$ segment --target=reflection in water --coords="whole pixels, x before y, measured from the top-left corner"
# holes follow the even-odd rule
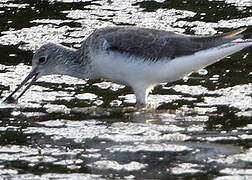
[[[156,111],[139,111],[133,107],[135,100],[132,90],[127,87],[113,83],[100,80],[92,81],[86,81],[64,76],[49,76],[41,78],[20,100],[16,105],[0,105],[0,175],[7,178],[18,179],[54,178],[63,179],[103,179],[120,177],[132,179],[169,178],[209,179],[251,178],[251,102],[251,49],[247,49],[198,73],[172,84],[162,84],[154,90],[150,99],[160,105]],[[197,34],[213,34],[219,32],[225,32],[235,28],[252,25],[251,13],[251,3],[247,1],[226,0],[216,1],[98,1],[10,1],[6,0],[0,2],[0,96],[2,100],[22,79],[30,70],[30,60],[35,49],[46,42],[60,43],[78,48],[81,41],[95,29],[106,26],[125,25],[134,25]]]

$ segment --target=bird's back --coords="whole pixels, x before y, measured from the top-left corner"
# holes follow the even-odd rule
[[[243,36],[239,34],[244,31],[246,28],[239,29],[231,32],[218,35],[210,36],[193,36],[178,34],[171,32],[167,31],[144,28],[132,27],[107,27],[95,31],[84,41],[82,46],[87,46],[92,47],[91,49],[99,51],[118,52],[131,56],[141,57],[145,59],[155,61],[162,58],[171,59],[178,57],[190,55],[202,50],[207,49],[221,45],[242,37]]]

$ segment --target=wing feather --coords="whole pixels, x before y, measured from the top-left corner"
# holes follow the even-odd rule
[[[157,60],[155,59],[166,58],[171,59],[182,56],[191,55],[201,50],[213,47],[224,44],[233,40],[241,37],[240,33],[244,31],[244,29],[237,30],[224,34],[212,36],[189,36],[166,31],[143,28],[131,27],[111,27],[97,30],[89,37],[85,43],[91,46],[96,49],[103,50],[110,52],[114,52],[116,51],[131,56],[144,57],[142,58]]]

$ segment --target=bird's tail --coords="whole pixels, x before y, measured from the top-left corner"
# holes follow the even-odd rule
[[[227,39],[231,39],[229,38],[234,39],[242,38],[245,36],[242,34],[240,34],[248,29],[246,28],[240,28],[235,30],[234,30],[230,32],[224,33],[220,35],[218,35],[216,36],[222,38]]]
[[[209,36],[193,37],[192,40],[195,41],[202,42],[203,45],[204,43],[204,48],[206,49],[222,45],[235,40],[244,38],[245,34],[240,34],[245,31],[247,28],[240,28],[226,33],[218,34],[213,36]]]

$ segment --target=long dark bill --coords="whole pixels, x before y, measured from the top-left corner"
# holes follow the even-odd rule
[[[28,75],[21,83],[21,84],[17,86],[17,87],[8,97],[7,96],[3,102],[6,103],[13,103],[17,101],[29,88],[37,79],[38,73],[37,74],[36,69],[33,69]],[[19,95],[16,99],[14,98],[13,97],[13,96],[19,89],[25,85],[26,85],[26,83],[31,79],[32,79],[28,85],[26,87]]]

